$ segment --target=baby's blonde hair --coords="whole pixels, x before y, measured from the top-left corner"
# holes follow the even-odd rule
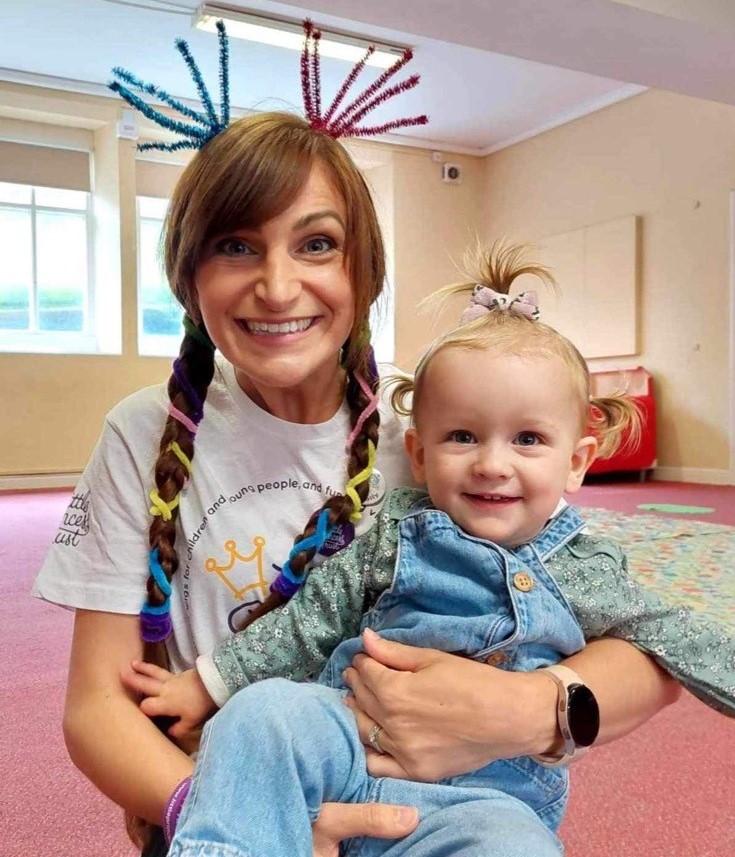
[[[579,405],[579,425],[580,437],[589,429],[598,439],[598,457],[609,458],[620,446],[626,434],[625,446],[635,448],[640,441],[641,419],[638,407],[633,400],[622,392],[602,397],[591,396],[589,371],[585,360],[572,342],[552,327],[508,308],[496,307],[438,337],[429,347],[419,362],[414,377],[405,376],[392,379],[392,405],[397,412],[413,419],[421,401],[426,370],[436,355],[444,349],[487,350],[520,356],[558,357],[568,367]],[[557,287],[551,272],[543,265],[523,260],[528,248],[524,245],[511,245],[498,241],[489,250],[480,246],[465,257],[466,281],[445,286],[424,300],[421,305],[434,306],[455,294],[474,293],[479,286],[488,288],[507,296],[514,280],[523,274],[534,275],[553,290]]]

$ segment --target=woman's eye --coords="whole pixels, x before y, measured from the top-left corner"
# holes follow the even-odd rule
[[[215,251],[218,255],[222,255],[230,257],[236,257],[249,255],[253,252],[246,242],[240,239],[234,238],[225,238],[218,241],[215,246]]]
[[[335,248],[335,242],[331,239],[325,236],[320,236],[309,239],[303,246],[305,251],[310,254],[323,254]]]
[[[516,436],[516,445],[529,447],[530,446],[534,446],[541,443],[541,438],[537,433],[529,431],[521,432]]]
[[[455,430],[449,435],[449,439],[455,443],[464,444],[471,444],[475,442],[475,438],[473,434],[466,430]]]

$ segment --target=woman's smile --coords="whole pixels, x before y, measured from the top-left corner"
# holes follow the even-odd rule
[[[247,332],[254,335],[261,335],[270,336],[282,334],[292,334],[305,331],[318,321],[314,315],[310,317],[302,318],[279,322],[267,321],[245,320],[238,320],[239,324],[244,327]]]

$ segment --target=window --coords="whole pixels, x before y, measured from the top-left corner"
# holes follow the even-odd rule
[[[0,182],[0,279],[0,340],[3,350],[94,350],[90,320],[92,299],[90,283],[91,255],[91,198],[87,191]]]
[[[168,200],[157,197],[137,196],[138,249],[138,351],[143,356],[171,356],[178,353],[183,331],[182,326],[183,311],[171,292],[162,269],[162,262],[159,251],[162,231]]]

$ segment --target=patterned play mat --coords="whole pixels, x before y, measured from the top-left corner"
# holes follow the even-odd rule
[[[630,572],[640,583],[653,589],[664,599],[677,605],[687,606],[692,610],[718,622],[735,626],[735,527],[647,514],[630,515],[596,508],[580,508],[581,515],[587,521],[590,532],[607,536],[617,541],[627,553]]]

